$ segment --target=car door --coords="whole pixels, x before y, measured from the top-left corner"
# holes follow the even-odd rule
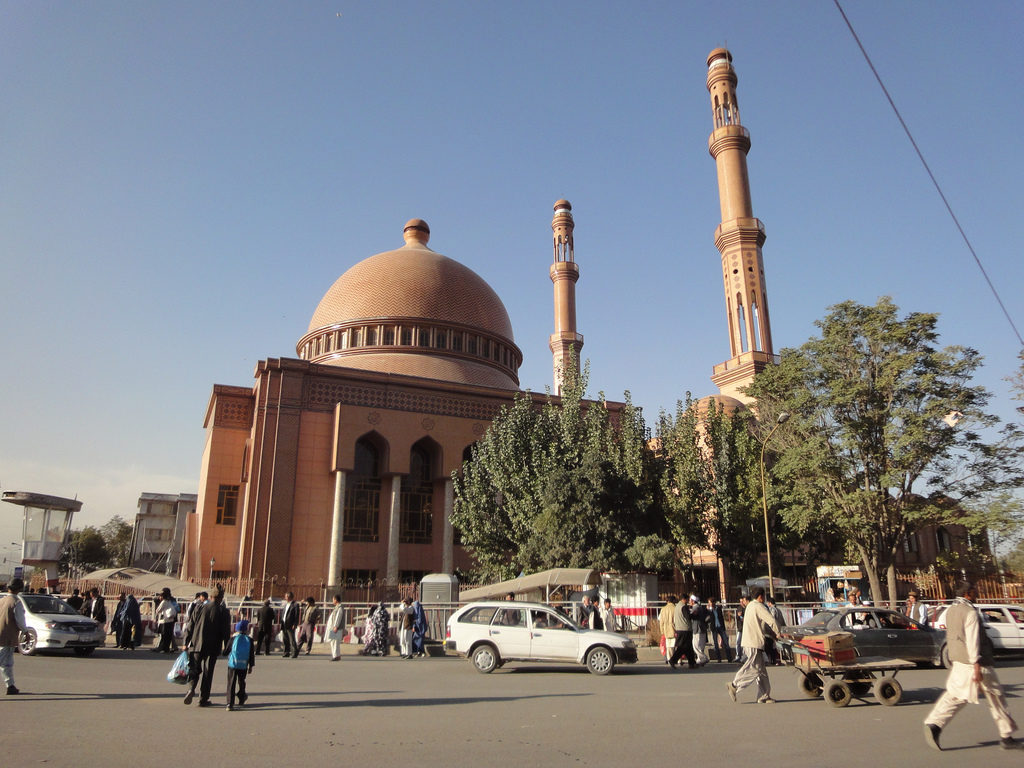
[[[862,657],[887,655],[887,649],[885,637],[878,628],[877,620],[871,610],[858,608],[845,613],[840,617],[839,630],[850,632],[854,635],[858,655]]]
[[[531,630],[527,622],[528,609],[511,607],[509,608],[499,608],[496,612],[489,628],[489,635],[496,645],[499,655],[504,659],[529,659],[531,654]]]
[[[1016,630],[1013,636],[1013,643],[1012,648],[1019,649],[1024,648],[1024,609],[1008,606],[1004,606],[1004,611],[1009,617],[1013,626]]]
[[[877,611],[875,615],[878,622],[879,630],[883,635],[884,654],[893,658],[901,658],[913,661],[931,661],[937,655],[934,645],[933,634],[902,614],[891,611]]]
[[[555,612],[542,609],[531,609],[532,642],[531,651],[534,658],[550,660],[565,660],[575,662],[579,656],[579,646],[580,632]]]
[[[1010,614],[1008,609],[1001,606],[984,606],[978,608],[986,633],[991,640],[996,650],[1007,650],[1019,647],[1020,631],[1016,622]]]

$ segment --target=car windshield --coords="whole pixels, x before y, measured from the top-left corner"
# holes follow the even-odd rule
[[[56,596],[48,595],[26,594],[22,596],[27,608],[31,613],[40,614],[48,614],[79,615],[77,611],[64,601]]]

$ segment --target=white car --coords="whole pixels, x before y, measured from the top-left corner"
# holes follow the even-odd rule
[[[992,642],[995,651],[1024,651],[1024,608],[1015,605],[976,603],[975,607],[981,615],[986,632]],[[945,630],[945,618],[948,605],[937,610],[931,623],[935,628]]]
[[[624,635],[605,631],[585,629],[552,608],[543,604],[512,601],[490,601],[469,604],[456,611],[447,622],[446,648],[467,656],[479,672],[488,674],[508,661],[539,661],[583,664],[594,674],[605,675],[611,672],[617,663],[636,663],[637,651],[635,644]]]
[[[30,656],[41,650],[72,648],[77,655],[83,656],[91,654],[97,647],[103,645],[105,637],[105,627],[93,619],[82,615],[62,599],[53,595],[20,593],[17,598],[24,604],[27,628],[20,634],[19,649],[23,655]]]

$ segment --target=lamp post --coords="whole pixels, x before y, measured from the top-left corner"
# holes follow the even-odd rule
[[[769,525],[768,518],[765,474],[764,455],[767,444],[775,432],[791,417],[788,412],[783,411],[778,415],[775,425],[762,443],[760,455],[760,467],[765,534],[766,556],[768,567],[769,589],[770,596],[774,599],[774,582],[771,563]]]

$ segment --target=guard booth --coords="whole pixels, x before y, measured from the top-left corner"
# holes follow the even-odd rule
[[[4,491],[2,501],[23,507],[23,526],[22,563],[45,569],[48,590],[58,585],[57,567],[74,512],[79,511],[83,505],[81,501],[31,492]]]

